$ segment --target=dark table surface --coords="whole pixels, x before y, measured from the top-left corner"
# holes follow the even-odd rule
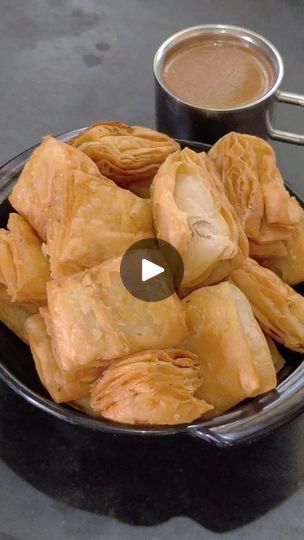
[[[303,509],[304,501],[304,421],[301,417],[266,439],[246,447],[223,451],[187,437],[150,440],[96,434],[75,428],[48,416],[22,400],[0,382],[0,540],[131,539],[199,539],[203,538],[248,539],[304,539]],[[63,132],[99,120],[116,119],[150,126],[154,125],[153,83],[151,65],[154,51],[162,40],[178,29],[195,24],[218,22],[243,25],[266,35],[280,50],[287,65],[283,88],[298,92],[304,91],[303,51],[304,47],[304,2],[300,0],[111,0],[0,0],[1,11],[0,28],[0,126],[0,163],[5,161],[38,141],[43,134]],[[304,148],[275,144],[280,165],[286,179],[304,196]],[[304,110],[282,105],[276,116],[277,127],[304,132]]]

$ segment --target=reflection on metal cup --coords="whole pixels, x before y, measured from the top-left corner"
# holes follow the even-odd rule
[[[280,91],[279,89],[284,73],[283,61],[277,49],[268,40],[254,32],[243,28],[227,25],[202,25],[183,30],[171,36],[160,46],[155,55],[153,65],[155,82],[156,119],[157,129],[173,137],[203,142],[211,144],[230,131],[236,131],[266,138],[270,138],[296,144],[304,144],[304,136],[283,131],[273,128],[271,121],[274,111],[273,105],[278,101],[299,105],[304,105],[304,96]],[[231,39],[242,46],[252,49],[264,56],[271,67],[273,76],[271,83],[262,95],[243,105],[224,108],[194,105],[173,93],[164,80],[163,71],[165,65],[170,56],[180,50],[184,49],[191,44],[198,43],[203,39],[213,41],[220,39]]]

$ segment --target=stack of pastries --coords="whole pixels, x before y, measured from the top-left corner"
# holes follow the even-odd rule
[[[298,352],[304,352],[304,298],[290,287],[304,280],[304,214],[296,199],[288,194],[276,164],[275,153],[263,139],[232,132],[217,142],[208,153],[196,153],[188,148],[181,149],[177,143],[165,135],[143,127],[131,127],[118,122],[96,123],[66,143],[47,135],[31,155],[9,197],[13,209],[5,229],[0,229],[0,319],[20,338],[29,344],[40,380],[56,403],[67,402],[93,416],[122,423],[160,425],[179,424],[219,415],[246,399],[273,390],[277,384],[277,373],[285,363],[274,342]],[[135,241],[152,237],[167,241],[179,251],[184,263],[184,275],[180,290],[162,301],[147,302],[137,299],[125,289],[120,276],[120,265],[123,254]]]

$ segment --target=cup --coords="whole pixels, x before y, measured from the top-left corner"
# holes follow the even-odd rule
[[[304,135],[297,134],[276,129],[271,124],[276,103],[280,102],[304,106],[304,96],[279,90],[284,74],[284,67],[281,55],[273,44],[259,34],[241,27],[226,25],[200,25],[183,30],[173,35],[163,42],[155,54],[153,65],[155,82],[156,119],[157,129],[177,139],[185,139],[212,144],[228,132],[235,131],[300,145],[304,144]],[[173,52],[203,39],[221,39],[232,37],[235,43],[248,47],[254,48],[267,57],[273,71],[273,78],[271,86],[261,97],[245,105],[225,109],[192,105],[176,96],[166,87],[163,77],[163,68],[166,61]]]

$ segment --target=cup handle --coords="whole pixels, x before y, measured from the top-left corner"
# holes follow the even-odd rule
[[[268,110],[266,114],[266,118],[267,128],[268,134],[271,139],[298,145],[304,145],[304,135],[297,134],[280,130],[273,128],[270,118],[269,112]],[[281,91],[277,91],[274,96],[277,101],[281,102],[300,106],[304,106],[304,96],[299,94],[288,92]]]

